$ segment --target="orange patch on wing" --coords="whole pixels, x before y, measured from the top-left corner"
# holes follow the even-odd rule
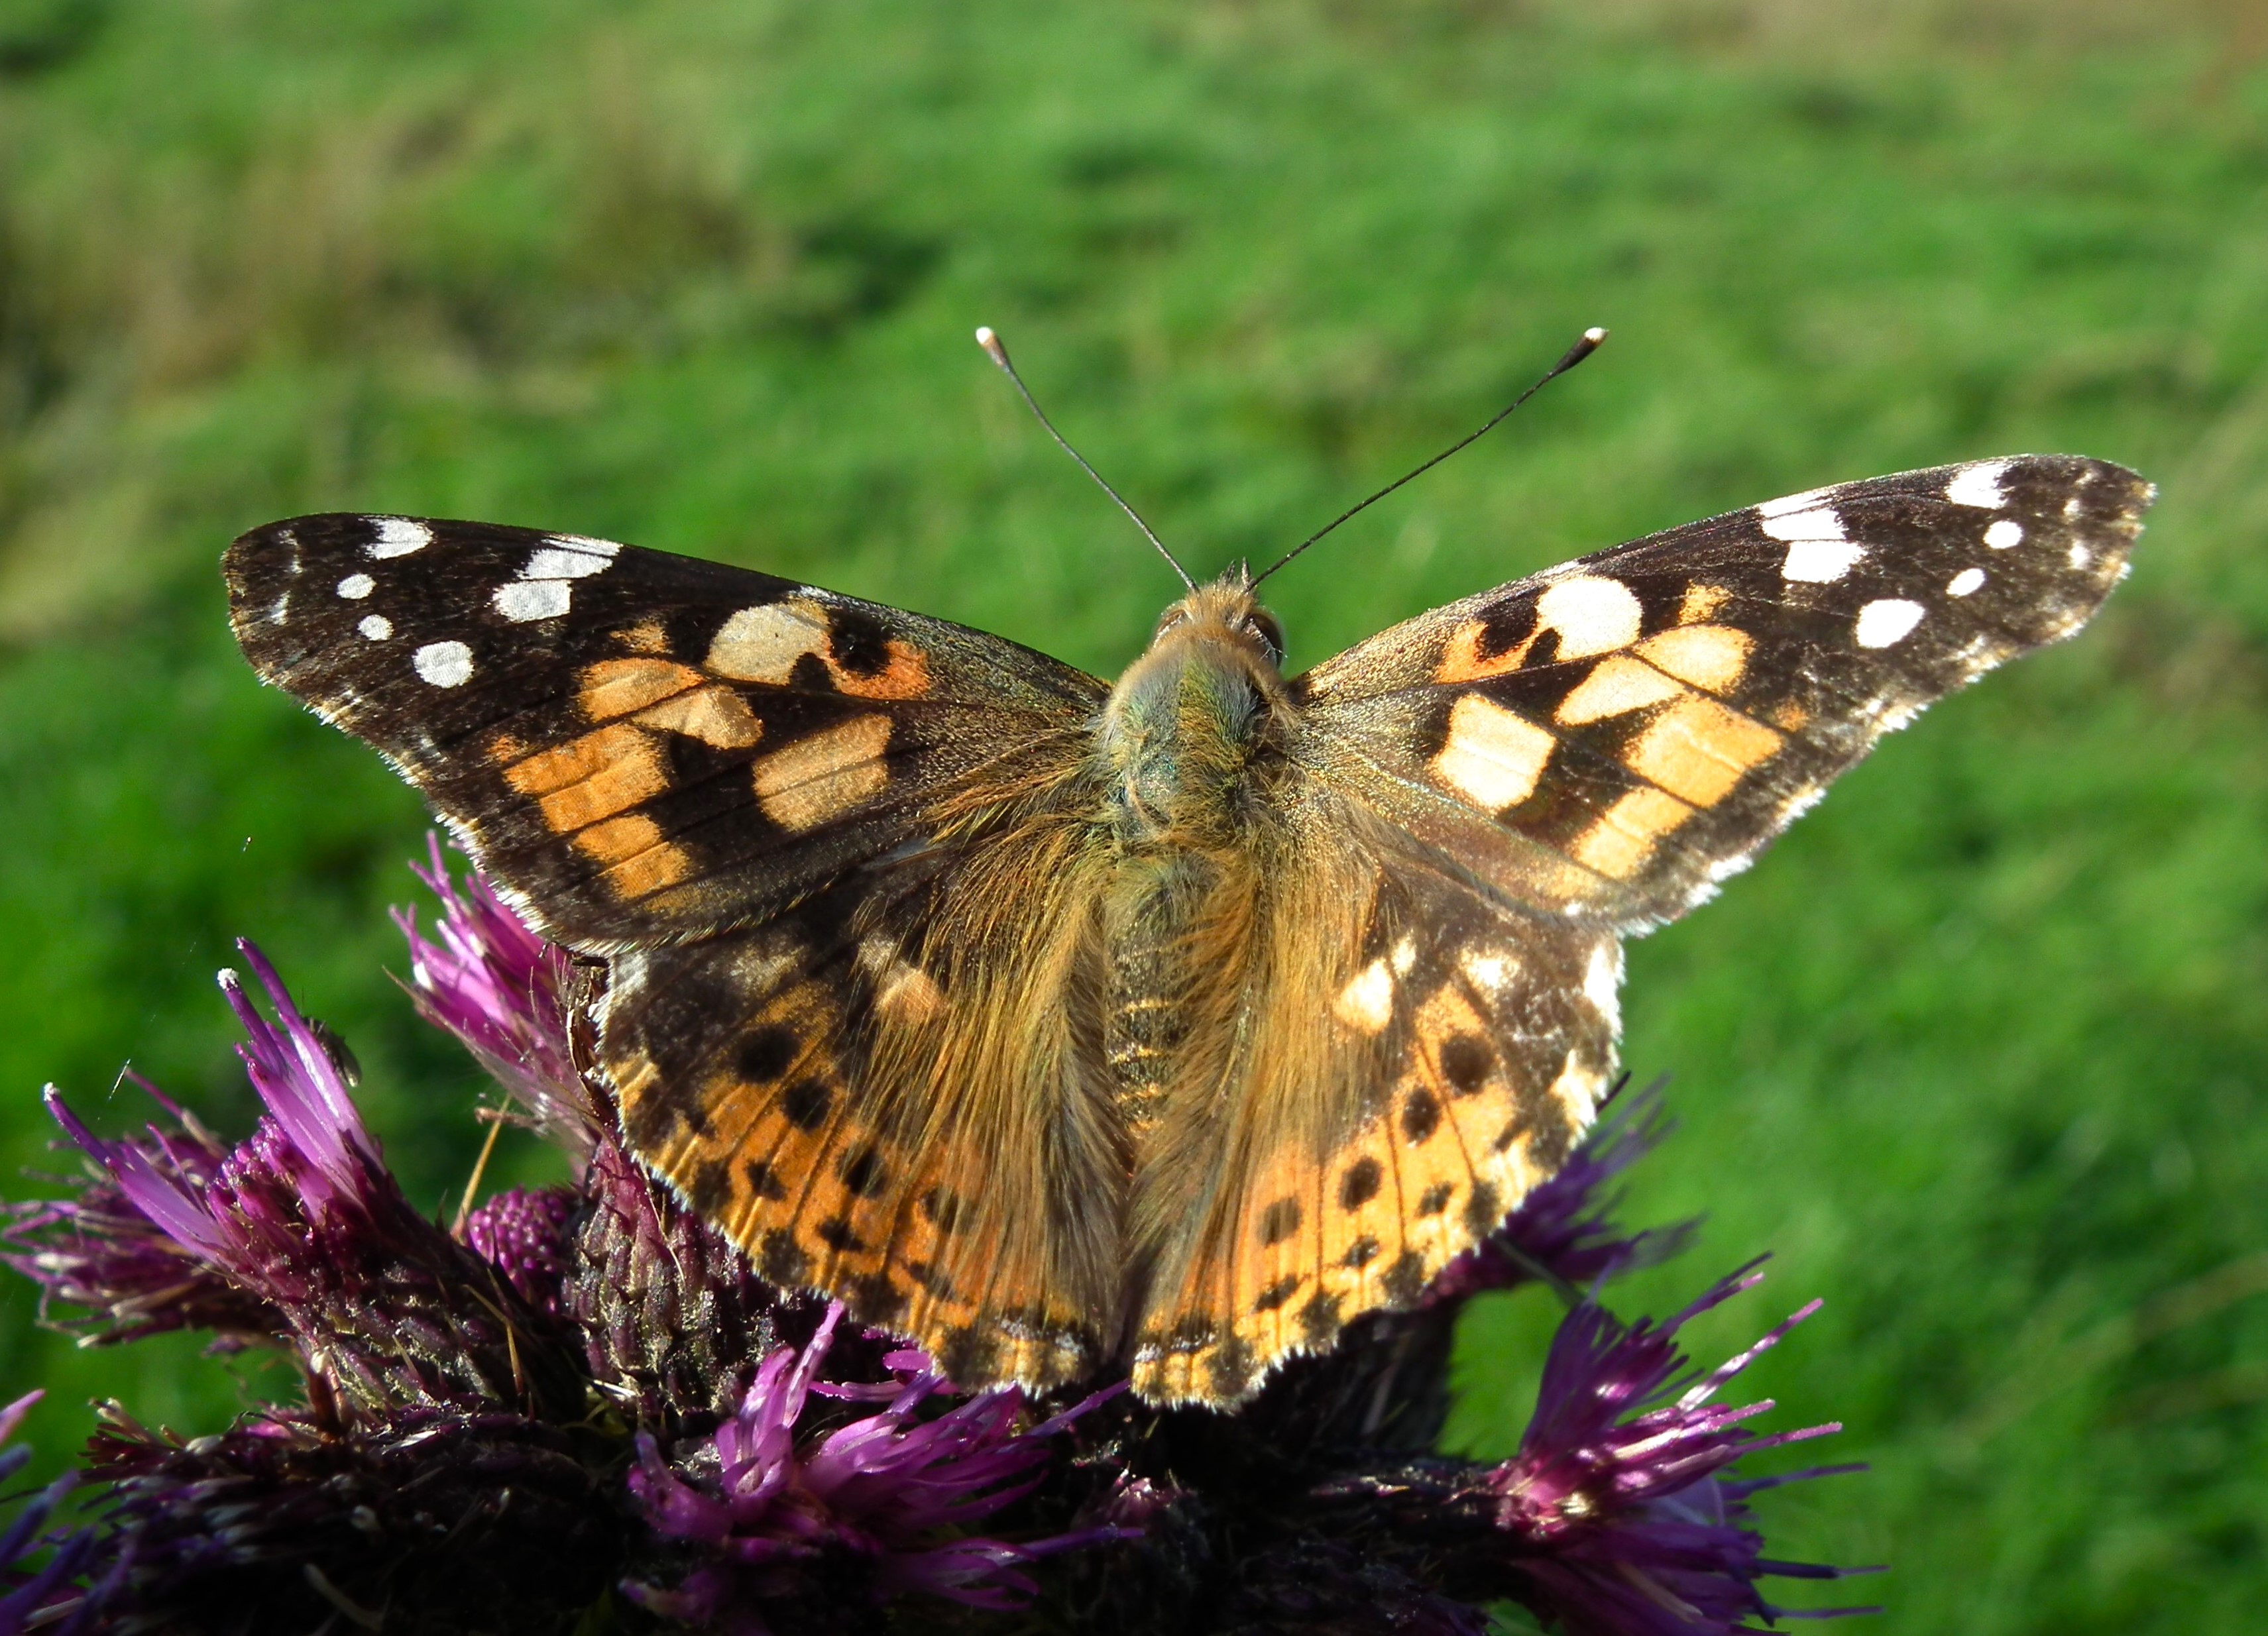
[[[1712,805],[1728,795],[1749,769],[1775,753],[1785,740],[1780,733],[1697,694],[1686,699],[1655,719],[1625,752],[1631,768],[1665,790],[1698,806]]]
[[[713,640],[705,662],[713,672],[727,678],[771,686],[787,686],[799,662],[807,656],[820,658],[835,689],[853,696],[887,701],[923,697],[930,688],[930,675],[925,657],[917,648],[893,639],[885,644],[886,664],[872,674],[849,669],[833,654],[834,624],[824,605],[807,597],[791,597],[776,603],[754,605],[733,613]]]
[[[637,899],[680,882],[690,872],[690,860],[681,847],[664,841],[654,820],[642,814],[630,814],[591,825],[574,835],[575,847],[605,866],[604,875],[610,886],[624,899]]]
[[[548,825],[559,833],[579,830],[657,795],[667,787],[667,776],[650,736],[626,723],[614,723],[522,760],[504,771],[507,781],[519,793],[536,798]]]
[[[661,658],[630,658],[597,661],[582,670],[578,701],[585,714],[595,722],[633,714],[701,684],[701,674],[690,667]]]
[[[1484,657],[1480,649],[1489,633],[1485,620],[1474,620],[1453,634],[1435,670],[1434,680],[1444,685],[1463,684],[1513,671],[1523,665],[1539,632],[1535,632],[1513,648]]]
[[[898,1023],[914,1026],[931,1020],[944,1009],[943,993],[925,972],[900,957],[895,946],[885,937],[868,937],[858,945],[858,960],[875,984],[875,1008]]]
[[[925,657],[919,649],[893,639],[885,644],[888,661],[880,671],[865,675],[845,669],[829,655],[825,656],[830,674],[840,691],[858,697],[884,700],[901,700],[924,697],[930,687],[930,675]]]
[[[1688,585],[1682,599],[1679,617],[1680,624],[1690,625],[1702,623],[1712,620],[1730,596],[1729,589],[1718,585],[1697,583]]]
[[[665,627],[659,619],[648,618],[616,630],[614,634],[614,641],[632,653],[653,655],[666,654],[670,648]]]
[[[1624,881],[1633,877],[1649,859],[1658,840],[1692,817],[1694,808],[1660,789],[1641,789],[1626,792],[1576,840],[1570,851],[1579,862],[1602,875]]]
[[[892,730],[888,716],[875,715],[853,718],[791,744],[754,762],[755,789],[765,816],[792,833],[802,833],[843,815],[887,786],[890,774],[882,759]]]

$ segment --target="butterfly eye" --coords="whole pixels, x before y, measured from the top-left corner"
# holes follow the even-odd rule
[[[1272,614],[1256,608],[1246,620],[1247,628],[1264,644],[1273,659],[1280,663],[1285,654],[1285,640],[1281,626]]]

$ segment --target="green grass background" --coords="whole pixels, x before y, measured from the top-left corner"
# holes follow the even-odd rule
[[[996,324],[1065,429],[1199,568],[1271,552],[1485,415],[1588,323],[1614,327],[1609,348],[1484,444],[1349,528],[1273,587],[1300,664],[1432,604],[1626,537],[1819,482],[2014,450],[2077,450],[2133,464],[2164,488],[2132,580],[2084,639],[1996,677],[1889,743],[1714,906],[1632,949],[1627,1060],[1641,1077],[1671,1070],[1682,1132],[1638,1178],[1632,1215],[1708,1214],[1701,1251],[1623,1294],[1657,1312],[1751,1253],[1777,1251],[1771,1285],[1693,1330],[1718,1356],[1814,1293],[1826,1311],[1753,1373],[1784,1427],[1833,1417],[1874,1473],[1764,1501],[1778,1554],[1891,1562],[1885,1632],[2184,1632],[2255,1630],[2268,1588],[2268,33],[2255,5],[2034,0],[1251,0],[773,4],[771,0],[0,0],[0,1165],[55,1165],[35,1093],[52,1078],[111,1129],[138,1111],[105,1095],[127,1057],[232,1131],[252,1118],[210,973],[250,934],[363,1056],[370,1112],[416,1197],[440,1206],[468,1169],[477,1076],[388,981],[422,813],[372,757],[256,687],[227,639],[214,558],[240,528],[300,510],[362,508],[528,523],[738,561],[987,627],[1107,673],[1134,654],[1172,585],[1162,567],[1027,421],[968,336]],[[0,1295],[0,1388],[50,1387],[33,1435],[58,1461],[101,1394],[195,1432],[278,1382],[171,1343],[88,1354],[33,1330],[26,1288]],[[1550,1307],[1499,1298],[1462,1335],[1458,1443],[1501,1452],[1518,1436]]]

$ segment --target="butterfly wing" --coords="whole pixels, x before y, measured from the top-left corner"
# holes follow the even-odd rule
[[[1070,789],[987,788],[982,812],[944,839],[873,861],[759,927],[712,940],[627,951],[614,957],[600,1034],[632,1148],[780,1286],[819,1288],[844,1299],[860,1319],[914,1337],[963,1385],[1016,1381],[1042,1389],[1092,1374],[1113,1343],[1124,1273],[1118,1238],[1127,1172],[1095,1026],[1105,957],[1096,914],[1108,866]]]
[[[1123,1273],[1115,1250],[1126,1161],[1096,1103],[1101,1053],[1076,1031],[1095,1012],[1097,861],[1081,825],[1099,803],[1081,769],[1100,682],[1007,641],[765,576],[604,542],[482,525],[330,515],[273,525],[239,539],[225,559],[237,635],[261,676],[380,750],[418,787],[534,926],[558,941],[612,957],[599,1042],[633,1150],[778,1281],[842,1294],[859,1317],[914,1335],[970,1383],[1064,1379],[1094,1366]]]
[[[236,636],[261,677],[379,749],[420,789],[539,931],[592,953],[704,935],[762,921],[862,862],[926,833],[924,814],[941,792],[1004,757],[1072,756],[1105,689],[1093,679],[1005,640],[757,573],[593,539],[479,524],[331,514],[274,524],[239,539],[225,559]]]
[[[1436,1274],[1564,1161],[1613,1073],[1622,935],[1678,915],[1753,855],[1884,732],[2000,662],[2077,630],[2120,576],[2152,489],[2121,467],[2070,457],[2021,457],[1892,476],[1797,495],[1652,537],[1425,614],[1337,656],[1293,684],[1295,769],[1254,877],[1256,943],[1231,1034],[1251,1041],[1236,1096],[1197,1082],[1137,1172],[1132,1215],[1153,1273],[1138,1341],[1136,1384],[1152,1398],[1233,1402],[1287,1354],[1319,1346],[1361,1311],[1410,1305]]]
[[[1285,797],[1251,879],[1253,939],[1240,1008],[1225,1031],[1242,1045],[1222,1075],[1180,1085],[1137,1168],[1131,1216],[1135,1264],[1145,1268],[1145,1304],[1135,1335],[1134,1385],[1147,1399],[1228,1405],[1249,1396],[1288,1354],[1329,1347],[1344,1324],[1371,1310],[1409,1308],[1447,1263],[1498,1225],[1524,1194],[1559,1168],[1593,1115],[1612,1068],[1620,953],[1610,929],[1506,902],[1444,859],[1321,784],[1307,782]]]
[[[2000,663],[2078,630],[2120,577],[2154,489],[2124,468],[2073,456],[2022,456],[1903,473],[1801,494],[1653,536],[1432,612],[1350,649],[1299,679],[1316,774],[1425,838],[1517,899],[1635,931],[1675,917],[1742,866],[1889,730]]]

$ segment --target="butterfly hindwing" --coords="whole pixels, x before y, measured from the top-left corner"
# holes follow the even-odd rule
[[[2077,630],[2119,579],[2152,489],[2127,470],[2079,457],[2031,455],[1919,471],[1810,492],[1667,532],[1420,616],[1330,660],[1295,684],[1308,708],[1310,758],[1331,777],[1538,902],[1636,930],[1680,913],[1753,855],[1887,731],[2001,662]]]
[[[1001,756],[1071,738],[1103,693],[1093,679],[1003,639],[757,573],[574,536],[476,524],[330,514],[270,525],[237,540],[225,559],[236,635],[261,676],[385,752],[447,819],[538,928],[559,941],[600,952],[755,922],[920,830],[917,813],[956,779]]]
[[[601,1024],[601,1055],[621,1096],[625,1132],[636,1151],[778,1285],[828,1289],[862,1319],[915,1337],[961,1383],[1051,1385],[1090,1374],[1106,1356],[1126,1273],[1116,1239],[1128,1161],[1114,1133],[1093,1017],[1103,955],[1095,915],[1106,862],[1086,843],[1080,808],[1094,798],[1073,774],[1048,787],[974,790],[954,837],[859,869],[758,928],[696,943],[616,956]]]
[[[1254,981],[1233,1026],[1245,1053],[1226,1066],[1236,1094],[1194,1082],[1140,1156],[1134,1203],[1135,1257],[1150,1275],[1132,1360],[1136,1389],[1152,1399],[1232,1403],[1248,1396],[1288,1354],[1328,1348],[1344,1324],[1368,1311],[1411,1307],[1447,1264],[1495,1229],[1532,1187],[1556,1172],[1589,1123],[1613,1070],[1620,955],[1611,931],[1507,904],[1328,790],[1312,785],[1292,797],[1291,821],[1260,875]]]

